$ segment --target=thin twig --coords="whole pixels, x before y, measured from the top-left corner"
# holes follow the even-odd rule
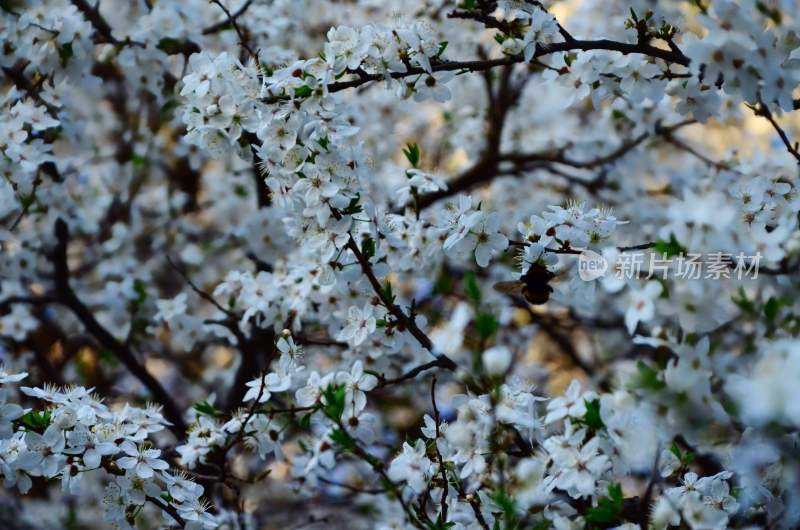
[[[173,261],[169,255],[166,255],[166,259],[170,266],[178,273],[196,294],[213,305],[220,311],[229,317],[235,317],[236,314],[220,305],[212,295],[202,290],[197,286],[193,282],[186,272]]]
[[[247,0],[241,7],[232,14],[228,14],[226,19],[210,26],[209,26],[202,30],[202,34],[205,35],[213,34],[228,28],[228,27],[232,27],[232,23],[234,22],[248,10],[253,1],[254,0]]]
[[[374,272],[368,258],[362,253],[352,236],[350,234],[346,247],[352,251],[374,291],[386,308],[409,333],[427,350],[436,358],[435,362],[437,366],[450,370],[454,370],[458,367],[450,358],[443,354],[434,351],[433,344],[429,337],[417,326],[413,319],[407,316],[400,307],[395,304],[392,300],[388,298]]]
[[[149,496],[146,496],[146,500],[150,502],[159,508],[170,516],[180,527],[184,528],[186,525],[186,521],[182,518],[174,507],[163,502],[156,498]]]
[[[441,517],[440,521],[443,526],[447,523],[448,509],[447,499],[449,490],[449,486],[446,474],[446,468],[440,451],[438,447],[438,442],[440,435],[440,416],[436,401],[435,393],[436,383],[436,378],[434,375],[431,385],[431,398],[434,416],[435,430],[435,439],[433,444],[437,461],[439,465],[442,482],[442,486],[443,490],[441,496]]]
[[[247,52],[256,63],[257,65],[260,64],[257,54],[252,49],[247,42],[247,40],[243,32],[237,22],[237,17],[243,13],[247,8],[252,0],[250,0],[243,6],[244,10],[239,10],[235,16],[230,12],[220,0],[210,0],[215,4],[220,7],[227,17],[227,22],[231,25],[238,35],[240,44]]]
[[[777,133],[790,154],[797,160],[798,164],[800,164],[800,148],[797,142],[793,144],[784,130],[777,122],[766,104],[760,99],[757,107],[752,107],[756,115],[761,116],[767,119]]]
[[[376,387],[376,389],[382,388],[402,383],[406,381],[414,379],[419,374],[431,369],[437,368],[441,366],[440,361],[435,360],[414,368],[400,376],[394,379],[381,379]]]

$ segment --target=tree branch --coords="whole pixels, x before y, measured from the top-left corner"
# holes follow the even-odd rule
[[[546,164],[559,164],[579,169],[594,169],[615,162],[632,151],[653,134],[645,132],[631,139],[624,142],[608,154],[584,161],[576,160],[565,155],[566,147],[533,153],[509,153],[497,154],[493,157],[483,157],[476,164],[454,179],[448,182],[448,189],[422,195],[416,200],[421,210],[442,199],[467,191],[477,186],[488,183],[501,174],[498,170],[500,162],[509,162],[515,165],[515,171],[523,171],[537,167],[549,169]],[[656,127],[655,134],[667,137],[673,132],[683,127],[696,123],[694,119],[688,119],[672,125]],[[586,185],[591,185],[591,181],[587,181]],[[531,163],[536,166],[530,168]]]
[[[202,35],[207,35],[219,32],[226,29],[236,22],[237,19],[245,13],[253,2],[253,0],[247,0],[238,10],[231,14],[227,9],[223,8],[226,14],[227,18],[202,30]]]
[[[69,283],[70,273],[67,260],[67,250],[69,239],[69,229],[67,224],[64,220],[59,218],[55,224],[55,235],[57,244],[50,258],[54,267],[54,276],[56,295],[59,302],[70,310],[102,347],[110,351],[128,370],[135,377],[147,388],[154,400],[164,407],[164,415],[171,423],[170,428],[179,440],[185,435],[186,427],[181,410],[169,394],[155,377],[147,371],[128,347],[119,341],[105,328],[99,323],[89,308],[79,299]]]
[[[761,116],[767,119],[779,136],[790,155],[792,155],[800,165],[800,147],[796,141],[793,145],[787,134],[777,122],[766,104],[760,99],[757,107],[751,107],[757,116]]]
[[[237,17],[247,10],[252,0],[248,0],[237,13],[235,17],[220,0],[211,0],[211,2],[217,5],[223,11],[227,18],[227,22],[236,32],[239,39],[239,44],[251,57],[258,65],[259,61],[257,54],[251,49],[243,32],[239,26],[236,20]]]
[[[434,352],[432,341],[416,324],[413,319],[407,316],[400,307],[395,304],[392,300],[388,298],[376,276],[368,259],[361,251],[352,236],[350,234],[346,247],[352,251],[373,289],[376,294],[387,309],[397,320],[418,342],[436,358],[435,364],[440,367],[450,370],[454,370],[458,367],[450,358],[443,354]]]
[[[384,379],[381,377],[377,386],[376,389],[383,388],[410,380],[414,379],[419,374],[430,369],[436,368],[442,366],[438,359],[416,367],[396,378],[392,379]]]
[[[614,51],[624,54],[638,54],[660,59],[668,63],[673,63],[685,66],[690,65],[690,59],[678,50],[669,50],[642,43],[631,44],[607,39],[591,40],[575,40],[551,44],[537,47],[532,58],[536,58],[560,52],[601,50]],[[525,62],[523,55],[516,55],[496,59],[465,61],[447,61],[431,64],[432,72],[445,71],[464,71],[477,72],[501,66],[517,64]],[[361,73],[357,79],[332,83],[327,86],[329,92],[336,92],[360,86],[369,82],[384,80],[386,77],[385,73]],[[427,73],[423,68],[413,67],[401,72],[391,72],[387,75],[394,80]]]

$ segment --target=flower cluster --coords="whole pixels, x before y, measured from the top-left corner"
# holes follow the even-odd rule
[[[133,514],[154,498],[160,503],[164,499],[187,528],[216,528],[219,522],[208,511],[202,499],[204,488],[183,474],[171,472],[170,466],[162,456],[162,451],[153,447],[151,437],[164,429],[167,424],[158,407],[138,408],[125,405],[120,411],[111,411],[88,389],[83,387],[59,388],[38,388],[22,387],[21,392],[43,404],[43,408],[24,409],[13,403],[3,403],[0,448],[0,466],[6,487],[15,487],[22,493],[29,492],[36,477],[59,480],[63,491],[78,495],[86,476],[100,473],[107,483],[103,496],[103,506],[106,522],[113,528],[132,529]],[[23,380],[28,374],[5,374],[0,377],[0,385]],[[4,395],[10,391],[3,388]]]
[[[439,530],[540,529],[796,528],[800,523],[800,465],[797,460],[800,240],[798,164],[800,44],[796,3],[791,0],[648,1],[422,0],[127,1],[34,0],[0,3],[0,424],[0,469],[6,489],[0,515],[29,528],[287,528],[323,524],[333,527]],[[691,256],[715,256],[712,273],[696,280],[663,271],[690,265]],[[749,278],[732,273],[741,267],[761,269]]]

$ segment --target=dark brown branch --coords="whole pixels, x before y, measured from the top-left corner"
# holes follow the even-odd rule
[[[270,206],[272,202],[270,189],[266,186],[265,178],[267,175],[262,172],[262,163],[257,153],[260,146],[261,142],[255,134],[248,131],[244,131],[241,140],[244,145],[250,146],[251,151],[253,158],[252,168],[254,181],[256,192],[257,205],[259,209]]]
[[[150,502],[159,508],[166,513],[182,528],[186,527],[186,522],[180,515],[174,507],[170,505],[165,503],[158,499],[150,496],[146,496],[146,500]]]
[[[362,488],[337,481],[335,481],[321,476],[317,478],[322,483],[340,488],[356,493],[376,495],[386,493],[388,490],[384,488]]]
[[[227,316],[232,317],[235,315],[230,311],[221,306],[213,296],[199,288],[191,279],[185,271],[173,261],[169,255],[167,255],[166,259],[169,264],[183,279],[196,294],[201,298],[212,304],[215,308]]]
[[[396,378],[392,379],[385,379],[381,377],[377,386],[376,389],[378,389],[402,383],[406,381],[414,379],[418,375],[428,370],[440,367],[441,365],[440,360],[435,360],[416,367]]]
[[[416,208],[422,210],[440,199],[457,194],[497,175],[500,159],[499,155],[503,131],[508,113],[516,104],[525,86],[524,82],[517,86],[511,85],[512,66],[507,66],[503,69],[497,84],[497,91],[493,90],[491,80],[487,78],[487,97],[489,104],[487,111],[487,136],[486,145],[476,164],[452,182],[448,183],[448,188],[416,197]]]
[[[490,530],[490,527],[482,513],[480,497],[477,495],[472,493],[468,494],[460,480],[454,480],[453,483],[460,499],[468,503],[469,504],[478,523],[483,530]]]
[[[102,40],[102,42],[113,44],[119,44],[120,42],[113,36],[111,27],[100,13],[98,9],[94,8],[85,0],[72,0],[72,4],[78,8],[78,9],[90,23]]]
[[[525,171],[537,168],[547,169],[573,181],[589,187],[597,186],[598,182],[592,181],[579,182],[579,179],[558,172],[556,168],[552,168],[547,164],[559,164],[579,169],[594,169],[617,161],[629,153],[651,136],[650,132],[645,132],[624,142],[608,154],[584,161],[572,159],[564,154],[565,147],[534,153],[512,153],[498,154],[494,157],[483,157],[476,164],[454,179],[448,182],[448,189],[425,194],[417,198],[417,203],[421,209],[443,199],[471,189],[480,185],[488,183],[501,174],[498,167],[501,162],[513,163],[515,171]],[[683,127],[697,122],[690,119],[672,125],[656,127],[655,134],[665,136]]]
[[[796,141],[793,145],[787,134],[782,127],[778,124],[769,108],[763,101],[759,100],[759,103],[757,107],[752,107],[757,116],[761,116],[767,119],[779,136],[790,155],[792,155],[800,165],[800,146]]]
[[[478,11],[471,11],[455,10],[445,15],[451,19],[456,19],[471,20],[479,22],[488,28],[497,29],[508,35],[522,36],[518,33],[524,28],[518,21],[507,22],[488,15],[486,13]]]
[[[684,151],[693,156],[707,165],[717,170],[727,170],[731,168],[726,162],[716,161],[701,153],[696,149],[682,140],[670,134],[664,135],[666,141],[678,149]]]
[[[235,322],[229,329],[235,334],[241,354],[241,361],[225,401],[225,410],[230,411],[239,406],[247,390],[246,383],[258,376],[259,370],[268,367],[275,355],[275,348],[274,344],[275,336],[272,327],[264,329],[253,326],[251,332],[251,337],[246,337],[238,328]]]
[[[418,342],[436,358],[435,362],[437,366],[450,370],[454,370],[458,367],[450,358],[443,354],[434,352],[432,341],[416,324],[413,319],[406,315],[401,308],[394,303],[385,293],[373,270],[368,258],[362,253],[352,236],[350,236],[346,246],[352,251],[374,291],[388,311],[397,319],[398,323],[410,333]]]
[[[564,148],[544,152],[525,154],[512,153],[501,155],[502,160],[518,164],[526,162],[551,162],[561,164],[578,169],[593,169],[616,161],[623,157],[641,144],[648,138],[653,135],[649,132],[644,132],[637,136],[626,141],[609,153],[595,158],[583,161],[573,159],[564,155]],[[697,122],[692,119],[688,119],[672,125],[664,126],[655,126],[654,134],[667,137],[674,131]]]
[[[2,67],[2,70],[14,84],[18,89],[24,92],[38,104],[44,106],[53,118],[57,118],[59,109],[54,106],[42,98],[40,94],[41,90],[41,85],[37,83],[36,87],[24,74],[24,70],[29,63],[25,60],[20,60],[12,67]]]
[[[226,309],[210,294],[197,287],[184,271],[167,255],[167,262],[177,271],[196,294],[213,305],[217,309],[227,317],[220,320],[209,320],[205,322],[227,328],[235,337],[242,357],[233,382],[224,403],[224,412],[229,412],[240,405],[242,399],[246,392],[246,383],[254,378],[260,367],[258,363],[264,352],[263,345],[268,345],[271,353],[267,358],[264,368],[268,366],[274,354],[274,350],[272,346],[274,339],[274,332],[271,328],[265,329],[253,327],[250,338],[239,329],[238,318],[232,311]]]
[[[240,429],[236,435],[221,449],[221,460],[224,462],[225,455],[238,443],[244,438],[247,425],[255,414],[255,413],[265,389],[265,374],[260,374],[260,384],[258,393],[248,411],[247,415],[243,421]]]
[[[441,200],[469,190],[483,183],[491,182],[497,175],[497,160],[485,159],[478,160],[476,164],[448,183],[447,189],[435,191],[419,196],[416,202],[419,209],[424,209]]]
[[[211,0],[211,2],[218,6],[223,11],[227,18],[227,23],[234,29],[238,36],[240,45],[258,65],[259,60],[257,55],[248,44],[246,37],[236,21],[237,17],[247,9],[252,0],[248,0],[243,7],[244,8],[237,11],[236,17],[231,13],[220,0]]]
[[[55,224],[55,235],[57,244],[50,258],[53,264],[56,295],[59,302],[70,310],[102,347],[108,350],[148,389],[154,400],[163,406],[165,418],[172,424],[170,428],[179,440],[185,435],[186,427],[181,410],[169,394],[155,377],[147,371],[128,347],[119,341],[105,328],[97,320],[91,311],[78,297],[70,285],[70,273],[67,260],[67,251],[69,239],[69,229],[66,222],[59,218]]]
[[[660,59],[670,63],[686,66],[690,65],[690,59],[678,50],[668,50],[645,43],[630,44],[606,39],[592,40],[575,40],[537,47],[532,57],[534,59],[559,52],[601,50],[614,51],[624,54],[638,54]],[[524,63],[526,59],[521,55],[515,55],[496,59],[465,61],[449,61],[437,62],[431,65],[432,72],[449,71],[476,72],[483,71],[502,66]],[[426,74],[426,70],[420,67],[408,67],[405,71],[384,73],[368,73],[359,71],[356,79],[345,81],[340,81],[328,84],[326,88],[331,93],[359,87],[368,83],[383,80],[387,78],[398,79],[419,75]],[[267,103],[275,103],[288,97],[277,95],[263,99]]]
[[[11,308],[15,304],[24,304],[34,306],[47,305],[58,301],[55,297],[46,296],[38,297],[16,296],[12,296],[0,301],[0,313],[4,312]]]
[[[381,481],[401,506],[409,522],[414,526],[423,530],[426,527],[415,517],[413,512],[404,498],[399,488],[395,482],[391,480],[386,471],[386,464],[368,452],[359,444],[357,440],[351,437],[348,448],[351,453],[366,463],[381,477]],[[341,432],[345,433],[349,437],[348,431],[342,423],[340,419],[336,419],[335,422]]]
[[[76,6],[95,30],[95,35],[93,39],[96,43],[103,43],[112,44],[116,46],[125,46],[129,45],[143,48],[146,47],[146,43],[130,40],[129,38],[121,41],[113,36],[112,28],[100,13],[97,7],[92,7],[87,0],[72,0],[72,4]],[[200,52],[200,47],[193,41],[172,39],[167,38],[161,40],[156,47],[170,55],[178,54],[189,55]]]
[[[202,30],[202,35],[207,35],[219,32],[231,27],[234,22],[248,10],[253,1],[254,0],[247,0],[239,9],[231,14],[223,6],[223,9],[226,13],[227,18]]]
[[[592,40],[575,40],[567,42],[554,43],[537,48],[532,57],[536,58],[560,52],[601,50],[614,51],[624,54],[639,54],[686,66],[690,65],[690,59],[678,50],[667,50],[647,44],[631,44],[606,39]],[[446,61],[432,64],[432,71],[465,71],[476,72],[503,66],[524,63],[524,58],[521,54],[496,59],[467,61]],[[357,79],[332,83],[327,86],[329,92],[336,92],[360,86],[366,83],[385,79],[386,75],[382,73],[361,73]],[[423,68],[413,67],[401,72],[389,72],[389,78],[398,79],[427,73]]]
[[[440,436],[440,414],[436,402],[435,390],[436,386],[436,377],[434,376],[431,385],[431,397],[433,412],[433,417],[435,425],[435,439],[433,445],[441,477],[443,491],[441,497],[441,509],[440,520],[443,524],[447,522],[448,508],[448,493],[449,483],[447,479],[445,463],[438,447],[438,440]]]

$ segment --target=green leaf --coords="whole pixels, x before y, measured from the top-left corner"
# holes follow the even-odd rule
[[[348,433],[341,429],[336,429],[330,434],[331,441],[342,449],[346,451],[351,451],[355,447],[355,443],[351,436]]]
[[[439,43],[439,48],[436,54],[436,57],[441,57],[441,56],[447,48],[449,43],[448,41],[443,41]]]
[[[111,367],[116,367],[119,363],[117,358],[109,349],[105,348],[99,348],[97,352],[99,360],[103,363]]]
[[[479,313],[475,320],[475,326],[482,341],[485,341],[495,334],[498,328],[498,322],[492,313]]]
[[[661,284],[662,288],[659,298],[667,300],[670,298],[670,294],[669,285],[667,281],[663,278],[655,278],[655,282],[656,281]]]
[[[677,444],[673,442],[670,448],[670,452],[672,452],[678,459],[680,463],[682,468],[687,468],[694,462],[695,458],[695,454],[691,451],[683,451],[679,448]]]
[[[517,527],[517,506],[515,501],[504,488],[502,488],[490,493],[489,497],[499,509],[502,513],[503,521],[504,524],[502,528],[509,530]],[[495,528],[500,528],[498,519],[495,522]]]
[[[207,416],[213,418],[221,417],[223,413],[205,400],[195,404],[193,407],[196,412],[201,415]]]
[[[751,316],[755,316],[757,313],[757,309],[754,302],[748,299],[744,290],[741,286],[737,292],[732,298],[732,300],[736,306],[740,308],[743,312]]]
[[[607,525],[619,521],[621,517],[623,508],[623,498],[622,489],[619,484],[610,484],[608,487],[608,497],[601,497],[598,501],[597,507],[590,508],[585,517],[587,523],[595,525]]]
[[[174,110],[180,106],[180,101],[177,99],[169,99],[162,105],[158,112],[160,122],[164,122],[168,121],[172,118]]]
[[[481,302],[481,292],[474,273],[470,271],[464,275],[464,291],[467,298],[474,306],[478,306]]]
[[[452,276],[443,270],[439,275],[436,282],[434,286],[434,294],[448,294],[452,293],[454,288],[454,284]]]
[[[376,249],[374,240],[371,238],[366,238],[362,243],[362,252],[364,256],[368,259],[372,258],[375,254]]]
[[[183,54],[187,56],[195,53],[199,53],[200,49],[198,45],[192,41],[187,39],[176,39],[167,37],[160,40],[157,45],[157,48],[169,55]]]
[[[415,143],[407,144],[407,146],[403,150],[403,154],[405,155],[412,167],[417,168],[420,160],[420,155],[421,155],[419,146]]]
[[[298,420],[298,424],[299,428],[304,429],[309,429],[310,427],[311,418],[313,414],[313,411],[305,414]]]
[[[135,278],[133,284],[133,288],[137,295],[136,304],[141,304],[147,299],[146,285],[140,278]]]
[[[170,503],[174,502],[174,498],[172,496],[169,492],[162,492],[160,496],[162,499],[168,503]]]
[[[164,50],[174,50],[178,48],[182,42],[177,39],[169,37],[165,37],[160,39],[157,44],[157,48]]]
[[[144,168],[148,163],[148,159],[140,155],[134,154],[131,158],[131,162],[134,169],[138,170]]]
[[[357,194],[355,197],[351,198],[349,203],[345,208],[341,210],[341,213],[347,215],[353,215],[357,213],[360,213],[363,209],[360,204],[360,194]]]
[[[612,110],[612,119],[617,120],[623,120],[628,119],[628,118],[627,114],[620,110],[616,109]]]
[[[687,249],[678,242],[674,234],[671,234],[669,241],[665,241],[661,240],[656,243],[654,247],[654,250],[669,257],[675,256],[687,253]]]
[[[582,421],[587,426],[596,431],[605,427],[600,414],[600,402],[598,398],[593,400],[585,400],[586,411]]]
[[[31,410],[22,416],[18,421],[27,431],[33,431],[41,433],[50,425],[52,417],[50,410],[41,411]]]
[[[323,402],[323,412],[330,418],[336,420],[340,419],[344,411],[345,407],[346,388],[342,385],[330,385],[322,392]]]
[[[666,386],[665,382],[659,379],[659,372],[645,363],[641,359],[637,363],[637,367],[639,374],[638,380],[637,380],[635,385],[636,387],[655,391],[662,390]]]
[[[770,323],[774,323],[777,317],[780,310],[781,305],[782,305],[780,300],[774,297],[770,297],[764,306],[764,313],[766,318]]]
[[[385,298],[394,304],[395,296],[393,293],[392,287],[391,283],[387,279],[382,289],[382,293]]]
[[[31,193],[26,195],[24,194],[19,195],[19,201],[22,208],[25,209],[29,208],[35,200],[35,193]]]
[[[441,515],[439,515],[435,521],[430,521],[425,524],[429,530],[446,530],[455,526],[456,526],[456,523],[451,521],[449,522],[442,520]]]
[[[64,44],[58,48],[58,52],[59,56],[62,66],[66,66],[67,62],[74,56],[74,52],[72,47],[72,43],[69,42]]]
[[[304,85],[299,87],[294,90],[294,98],[306,98],[312,94],[312,90],[308,85]]]

